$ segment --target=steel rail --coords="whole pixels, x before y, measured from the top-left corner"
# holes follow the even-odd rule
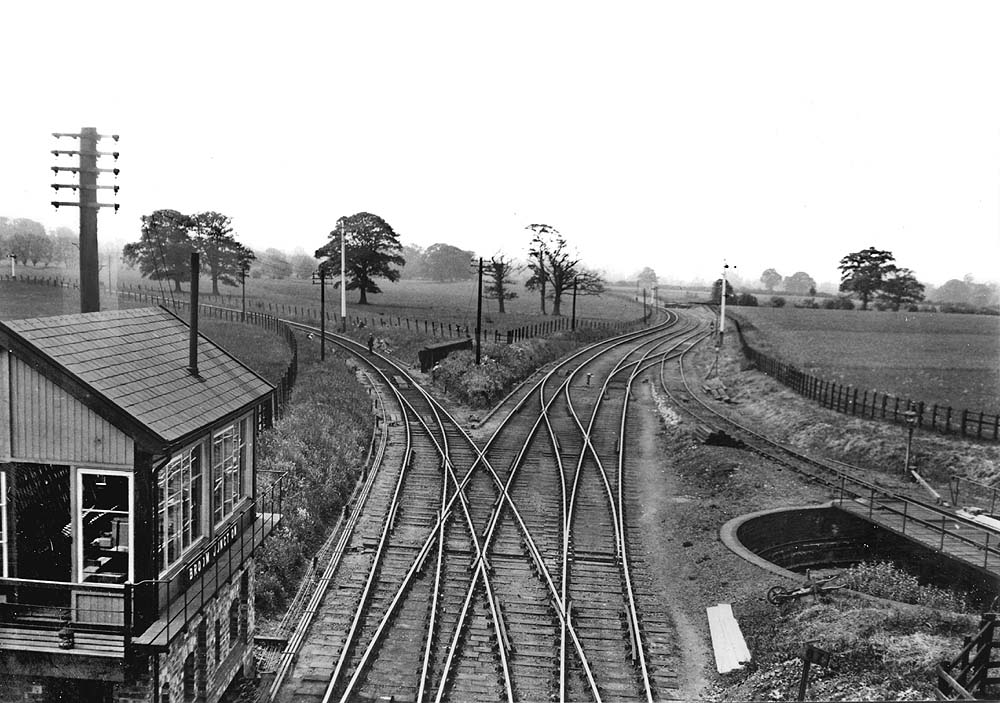
[[[464,496],[461,492],[470,479],[475,466],[481,462],[488,467],[489,472],[495,483],[501,488],[502,492],[498,501],[498,506],[505,504],[512,508],[512,513],[516,518],[529,546],[529,552],[538,567],[541,573],[545,575],[547,581],[556,606],[556,610],[561,620],[565,621],[567,618],[565,610],[560,602],[544,561],[533,540],[530,536],[530,532],[516,508],[502,481],[486,460],[485,455],[489,445],[496,439],[504,425],[500,426],[488,444],[483,450],[478,450],[479,455],[470,471],[459,485],[459,490],[452,497],[438,521],[413,563],[403,582],[407,582],[413,577],[414,567],[422,563],[437,534],[441,529],[441,525],[449,517],[454,500],[461,495],[464,501]],[[363,358],[363,347],[350,339],[341,339],[336,335],[328,333],[328,338],[354,353]],[[595,344],[591,347],[605,346],[614,346],[626,342],[632,338],[651,333],[648,329],[623,336],[610,342],[606,340]],[[481,578],[485,578],[483,567],[485,561],[480,554],[477,570]],[[576,647],[581,657],[585,662],[585,656],[579,641],[571,630]],[[412,385],[433,404],[438,405],[417,383]],[[505,422],[520,408],[531,394],[530,392],[511,412]],[[299,328],[314,331],[312,327],[289,321],[289,324]],[[461,426],[454,423],[470,443],[475,450],[475,445]],[[402,368],[390,360],[380,357],[385,361],[396,368],[401,372],[408,376]],[[590,347],[588,347],[574,355],[563,363],[567,363],[572,359],[586,352]],[[390,607],[390,611],[394,608],[400,596],[400,592]],[[491,607],[495,608],[495,599],[490,598]],[[546,375],[546,379],[552,375],[556,369],[554,369]],[[447,672],[442,677],[442,681],[446,680]],[[470,584],[470,589],[475,587],[475,582]],[[357,347],[357,349],[350,349],[350,346]],[[342,661],[337,667],[342,667]],[[508,696],[511,690],[508,686]],[[452,474],[452,481],[456,480]],[[494,626],[498,621],[494,619]],[[419,413],[415,413],[419,419]],[[391,381],[388,386],[392,387]],[[342,660],[344,655],[342,651]]]
[[[425,430],[441,456],[443,466],[456,487],[456,492],[439,513],[441,516],[400,585],[395,596],[387,609],[346,688],[342,700],[347,701],[364,668],[386,627],[416,571],[413,567],[422,564],[427,552],[439,533],[443,534],[446,521],[450,514],[453,502],[457,498],[466,517],[472,542],[476,546],[477,560],[482,556],[482,552],[464,493],[464,487],[471,475],[471,469],[465,481],[459,484],[447,452],[447,438],[436,401],[411,379],[411,384],[427,402],[440,428],[445,447],[438,443],[431,430],[421,415],[407,398],[392,384],[383,371],[369,361],[366,362],[385,378],[386,382],[396,395],[402,405],[408,406],[416,420]],[[339,674],[350,643],[353,639],[355,629],[352,625],[349,637],[342,650],[340,660],[325,694],[324,703],[328,702],[339,679]],[[353,341],[331,333],[327,333],[328,339],[365,360],[361,345]],[[484,571],[482,574],[495,626],[500,622],[489,581]],[[504,650],[500,647],[501,666],[504,676],[509,701],[513,702],[508,667]],[[477,447],[451,415],[443,411],[448,418],[462,433],[473,449],[478,451]],[[378,358],[409,378],[409,374],[396,363],[376,353]],[[382,540],[369,577],[370,581],[378,563],[382,550]],[[393,505],[388,515],[394,515],[398,505],[398,498],[394,498]],[[289,322],[296,328],[313,330],[310,326]],[[434,629],[431,625],[428,629],[428,640],[433,639]],[[422,692],[426,685],[426,680],[421,680],[417,689]],[[362,599],[359,609],[363,608],[367,596],[368,584],[366,584],[366,597]],[[434,600],[435,604],[439,595],[435,590]],[[436,583],[440,583],[440,573],[436,578]],[[456,628],[456,639],[461,630]],[[352,350],[350,345],[360,347]],[[424,651],[429,651],[429,643]],[[500,632],[496,636],[500,641]],[[356,611],[356,621],[359,615]],[[443,487],[448,484],[445,480]],[[480,451],[479,456],[484,457]]]
[[[843,493],[848,492],[855,498],[862,499],[877,495],[884,496],[888,501],[901,502],[925,510],[944,520],[953,522],[989,538],[993,532],[988,528],[933,503],[902,494],[862,477],[855,472],[831,466],[825,462],[793,450],[782,444],[717,411],[691,389],[684,372],[683,360],[690,349],[678,357],[681,379],[686,390],[699,406],[715,418],[738,429],[753,439],[765,445],[769,450],[749,445],[751,450],[804,476]],[[942,532],[950,537],[988,553],[1000,556],[1000,549],[986,543],[980,543],[961,534]],[[675,400],[675,404],[697,419],[701,420],[690,407],[677,402],[667,385],[663,367],[660,369],[660,384],[666,394]],[[919,520],[911,516],[909,519],[941,532],[933,523]],[[859,471],[866,470],[838,461],[843,466],[848,466]],[[804,470],[801,463],[818,470],[810,471]],[[801,464],[783,459],[781,455],[790,457]],[[883,504],[887,512],[899,511]]]
[[[568,589],[569,577],[569,540],[572,529],[571,521],[575,511],[575,502],[584,461],[588,453],[594,461],[601,477],[614,527],[617,557],[620,561],[628,611],[629,630],[636,647],[636,655],[639,661],[640,676],[647,700],[652,703],[653,698],[639,624],[626,551],[625,529],[622,504],[623,486],[623,468],[621,459],[625,444],[625,432],[624,419],[621,425],[617,444],[619,457],[618,472],[617,501],[602,460],[592,441],[594,426],[613,379],[622,372],[633,368],[624,392],[623,413],[627,410],[632,380],[640,370],[644,360],[656,354],[658,349],[666,345],[672,345],[665,355],[682,343],[691,328],[672,330],[669,338],[654,338],[631,350],[615,364],[604,380],[585,428],[574,406],[570,391],[573,384],[567,383],[563,390],[570,414],[582,436],[583,442],[575,471],[572,494],[566,525],[563,558],[563,573],[564,589]],[[638,352],[643,355],[636,361],[626,361]],[[642,350],[642,346],[647,343],[653,346],[647,350]],[[573,377],[580,370],[573,371]]]
[[[314,615],[318,611],[330,583],[339,565],[374,482],[388,443],[387,423],[383,421],[380,441],[372,460],[368,473],[354,502],[354,507],[346,522],[339,525],[339,537],[320,579],[315,585],[310,600],[283,653],[268,693],[268,700],[273,702],[290,668],[294,658],[306,636]],[[380,390],[369,375],[370,385],[374,390],[378,404],[382,409],[382,416],[385,417],[384,399]],[[331,534],[331,538],[338,533],[336,528]]]

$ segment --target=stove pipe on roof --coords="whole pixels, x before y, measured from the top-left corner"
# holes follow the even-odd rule
[[[192,375],[198,376],[197,346],[198,332],[198,311],[199,281],[200,269],[198,252],[191,252],[191,282],[190,286],[191,304],[190,327],[189,356],[189,362],[188,369]]]

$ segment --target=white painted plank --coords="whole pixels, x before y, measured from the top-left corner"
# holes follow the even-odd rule
[[[723,603],[706,608],[718,673],[722,674],[741,669],[744,664],[750,661],[751,656],[739,626],[732,612],[731,604]]]

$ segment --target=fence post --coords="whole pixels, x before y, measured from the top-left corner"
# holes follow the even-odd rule
[[[952,413],[952,409],[949,405],[946,409],[945,424],[945,428],[944,433],[949,435],[951,430],[950,425]]]
[[[966,436],[966,424],[968,412],[967,409],[963,409],[961,417],[961,434],[963,437]]]

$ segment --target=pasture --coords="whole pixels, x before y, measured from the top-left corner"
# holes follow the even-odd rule
[[[1000,409],[1000,318],[980,315],[751,307],[728,308],[736,318],[751,323],[756,329],[745,329],[747,341],[761,352],[797,366],[801,370],[831,381],[937,404],[993,413]]]
[[[276,383],[285,371],[291,356],[290,351],[280,337],[249,325],[201,317],[199,324],[199,331],[272,383]],[[12,281],[0,281],[0,320],[20,319],[79,313],[79,291],[71,288],[45,286]],[[102,293],[101,310],[111,310],[146,306],[137,302]]]
[[[383,293],[368,295],[369,305],[358,305],[359,291],[347,291],[347,313],[349,318],[387,316],[475,326],[477,295],[477,280],[441,283],[423,280],[404,279],[398,282],[377,281]],[[316,315],[301,314],[302,309],[318,310],[320,306],[320,288],[309,280],[290,278],[282,279],[248,278],[246,282],[247,309],[283,317],[315,318]],[[616,321],[633,321],[642,317],[642,293],[630,287],[610,287],[600,296],[577,295],[576,317]],[[537,323],[550,317],[540,314],[538,292],[526,290],[522,282],[515,282],[511,288],[518,296],[505,302],[506,314],[500,315],[498,301],[483,297],[484,326],[504,330]],[[189,292],[171,293],[172,282],[143,279],[136,270],[120,268],[111,270],[110,279],[115,288],[187,299]],[[202,303],[238,308],[242,305],[240,287],[220,285],[220,296],[211,296],[211,280],[203,275],[199,282]],[[78,271],[57,266],[41,267],[18,267],[18,275],[42,278],[57,278],[75,283],[78,279]],[[326,295],[327,312],[331,315],[340,311],[340,289],[328,280]],[[38,314],[61,314],[78,311],[78,290],[64,289],[63,297],[69,300],[55,312]],[[136,303],[108,296],[106,304],[102,296],[102,310],[117,307],[134,307]],[[561,314],[566,318],[572,313],[572,294],[568,291],[563,297]],[[102,272],[101,285],[106,286],[110,277]],[[6,316],[0,299],[0,320]],[[551,300],[546,309],[551,312]]]

